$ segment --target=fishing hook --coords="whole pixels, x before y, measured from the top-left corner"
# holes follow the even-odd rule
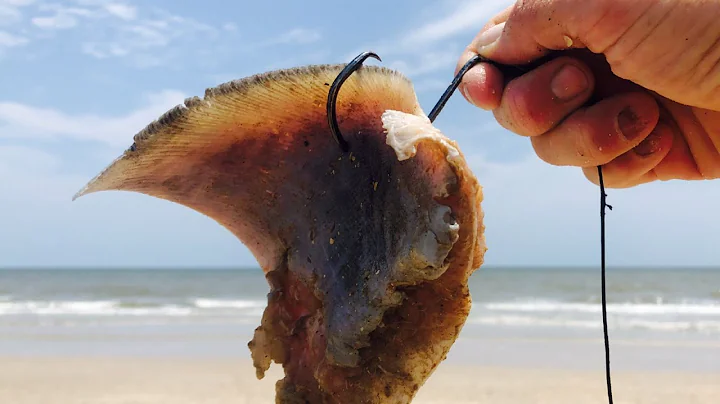
[[[372,57],[380,61],[380,57],[372,51],[366,51],[354,58],[338,75],[330,88],[327,101],[327,113],[328,121],[332,135],[340,146],[343,152],[347,152],[349,148],[347,141],[345,140],[340,131],[336,115],[336,106],[337,98],[340,88],[346,79],[354,72],[359,69],[367,58]],[[428,115],[429,120],[432,122],[442,110],[457,88],[465,75],[471,68],[480,63],[486,63],[491,64],[502,70],[506,70],[510,67],[523,71],[520,67],[516,66],[503,65],[480,55],[475,55],[467,61],[454,77],[450,85],[442,95],[439,100]]]
[[[342,85],[349,76],[360,68],[365,60],[371,57],[381,61],[381,58],[375,53],[370,51],[366,51],[357,56],[350,62],[344,68],[338,75],[330,87],[327,102],[327,117],[331,132],[333,136],[340,146],[343,152],[347,152],[349,148],[348,143],[341,134],[337,120],[336,111],[336,104],[339,91]]]

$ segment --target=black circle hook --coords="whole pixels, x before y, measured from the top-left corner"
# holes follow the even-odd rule
[[[336,104],[339,91],[342,85],[349,76],[360,68],[365,60],[371,57],[381,61],[381,59],[375,52],[367,51],[362,53],[349,62],[338,75],[330,87],[327,102],[327,116],[330,129],[333,136],[340,146],[343,152],[349,151],[349,146],[347,142],[341,134],[337,120],[336,111]]]

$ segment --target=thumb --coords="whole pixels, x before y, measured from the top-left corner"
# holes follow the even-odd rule
[[[573,48],[587,48],[596,53],[601,53],[616,41],[622,34],[647,8],[647,0],[597,0],[589,1],[567,0],[524,0],[516,3],[506,20],[480,33],[471,44],[471,48],[479,54],[500,63],[509,64],[525,64],[541,57],[553,50],[563,50]]]

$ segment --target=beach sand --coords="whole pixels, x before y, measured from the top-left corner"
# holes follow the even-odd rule
[[[0,403],[19,404],[268,404],[274,403],[274,382],[282,376],[280,366],[273,366],[264,380],[256,380],[251,363],[244,359],[95,357],[56,358],[42,357],[0,357]],[[606,402],[604,373],[595,371],[498,367],[481,367],[444,363],[422,388],[413,404],[524,403],[562,403],[585,404]],[[613,374],[615,403],[671,403],[675,404],[716,403],[720,394],[720,376],[716,373],[673,373],[646,371],[639,372],[619,371]]]
[[[0,285],[13,296],[0,292],[0,404],[274,404],[274,385],[282,376],[282,367],[274,364],[264,380],[256,380],[248,346],[266,303],[267,283],[259,271],[179,271],[106,270],[78,272],[72,271],[0,271]],[[421,389],[413,404],[543,404],[607,404],[604,368],[604,354],[599,304],[587,300],[598,292],[596,271],[553,270],[493,271],[475,281],[472,297],[477,304],[447,358]],[[610,285],[610,342],[615,404],[720,404],[720,300],[715,292],[720,281],[720,272],[654,271],[616,271]]]

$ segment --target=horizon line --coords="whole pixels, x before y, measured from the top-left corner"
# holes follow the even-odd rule
[[[201,266],[90,266],[85,265],[81,266],[0,266],[0,271],[21,271],[26,270],[30,271],[37,270],[45,271],[52,270],[64,270],[68,271],[75,270],[105,270],[110,271],[131,270],[150,271],[148,270],[169,271],[197,271],[201,270],[216,271],[254,271],[262,269],[258,266],[209,266],[205,267]],[[494,265],[483,265],[474,272],[481,272],[484,270],[520,270],[524,269],[541,270],[558,270],[567,269],[580,270],[599,269],[598,265],[550,265],[546,264],[534,265],[507,265],[498,264]],[[608,265],[607,269],[650,269],[657,270],[680,269],[692,270],[695,269],[720,269],[720,265],[661,265],[639,264],[633,264],[629,265]]]

